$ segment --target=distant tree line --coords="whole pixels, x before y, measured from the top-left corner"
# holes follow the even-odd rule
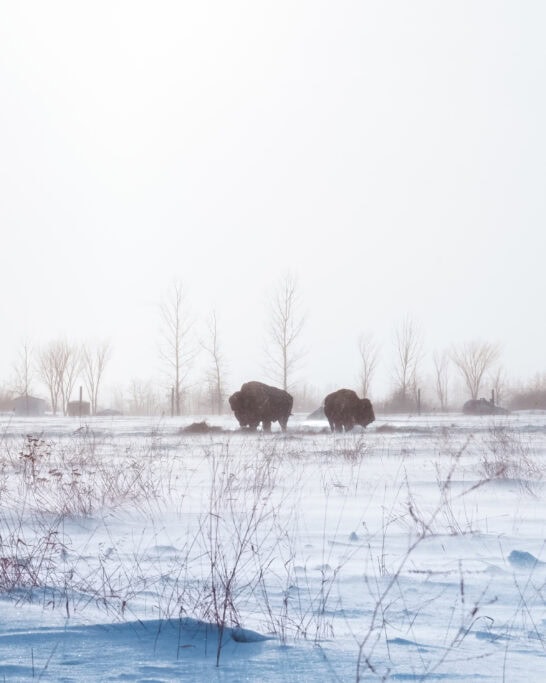
[[[67,415],[69,402],[73,396],[76,384],[80,383],[85,390],[93,415],[97,412],[100,392],[107,363],[111,354],[110,342],[105,341],[95,344],[88,343],[80,345],[69,342],[65,339],[56,339],[39,348],[34,348],[30,340],[24,340],[13,366],[13,379],[10,386],[3,391],[2,402],[3,406],[17,396],[30,396],[37,391],[39,384],[46,392],[51,411],[55,415],[59,414]]]
[[[425,366],[424,335],[418,323],[407,315],[392,331],[392,345],[380,345],[372,332],[362,332],[355,341],[355,375],[353,388],[363,396],[372,398],[378,410],[393,412],[413,412],[417,409],[446,411],[460,408],[462,400],[491,395],[497,404],[508,403],[511,408],[546,408],[546,376],[537,376],[531,384],[510,391],[504,370],[499,363],[500,347],[494,343],[472,340],[433,352],[428,371]],[[133,415],[220,413],[230,409],[227,404],[229,367],[225,352],[221,320],[214,309],[206,318],[201,336],[195,335],[196,324],[183,284],[176,280],[163,295],[158,306],[158,357],[162,371],[161,379],[133,379],[124,387],[115,387],[106,406]],[[46,395],[52,414],[67,414],[69,402],[75,399],[81,386],[92,414],[99,412],[106,369],[113,353],[110,341],[79,344],[60,338],[35,348],[31,340],[23,340],[13,366],[13,377],[0,391],[0,410],[5,410],[14,396],[28,396],[38,392]],[[301,370],[307,351],[302,342],[305,319],[298,280],[293,272],[282,273],[268,295],[262,378],[294,394],[296,411],[314,410],[321,403],[324,391],[304,381]],[[376,375],[386,354],[390,360],[391,390],[381,401],[374,393]],[[197,366],[201,369],[201,377],[194,376]]]

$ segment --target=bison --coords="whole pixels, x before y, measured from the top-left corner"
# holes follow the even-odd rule
[[[248,427],[251,431],[255,431],[261,422],[264,432],[271,432],[271,422],[278,421],[283,432],[286,431],[288,419],[291,414],[293,403],[293,398],[287,391],[255,381],[243,383],[240,390],[229,396],[229,403],[241,427]]]
[[[370,400],[366,398],[360,399],[354,391],[346,389],[340,389],[328,395],[327,395],[324,401],[324,412],[327,418],[332,431],[349,431],[357,424],[365,427],[376,419],[374,413]]]

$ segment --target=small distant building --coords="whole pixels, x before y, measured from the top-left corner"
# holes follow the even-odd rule
[[[13,399],[12,403],[13,407],[13,411],[16,416],[40,416],[44,415],[47,408],[47,402],[43,399],[28,395],[23,395]]]
[[[503,415],[508,414],[509,411],[484,398],[472,399],[466,402],[463,406],[463,413],[467,415]]]
[[[70,401],[67,406],[68,410],[68,415],[73,417],[90,416],[90,403],[86,401]]]

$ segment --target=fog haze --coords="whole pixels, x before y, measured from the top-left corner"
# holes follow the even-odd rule
[[[105,380],[109,386],[135,378],[159,378],[159,303],[175,279],[184,285],[197,337],[209,312],[216,308],[229,371],[229,387],[262,377],[268,293],[284,271],[296,272],[306,323],[301,341],[308,351],[299,372],[300,380],[322,387],[354,385],[358,370],[357,335],[373,332],[381,348],[377,392],[388,391],[393,329],[408,315],[421,326],[427,354],[476,337],[500,344],[507,375],[524,379],[546,369],[546,320],[543,313],[546,198],[546,80],[545,5],[540,2],[244,2],[170,3],[110,2],[80,3],[0,2],[0,155],[2,231],[0,381],[7,381],[23,337],[39,345],[61,336],[76,341],[110,338],[113,352]]]

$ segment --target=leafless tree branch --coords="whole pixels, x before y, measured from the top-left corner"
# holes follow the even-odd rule
[[[474,340],[453,348],[450,355],[453,361],[460,373],[473,400],[478,398],[481,386],[485,373],[496,361],[501,353],[498,345]]]
[[[100,386],[104,371],[111,354],[111,349],[109,341],[102,341],[93,347],[87,344],[82,347],[82,371],[84,383],[91,403],[91,410],[92,414],[96,414],[98,407],[98,401]]]
[[[267,339],[266,351],[269,372],[272,378],[286,390],[290,387],[294,370],[301,361],[306,352],[298,344],[305,321],[299,310],[300,304],[297,278],[292,272],[286,272],[280,279],[274,291],[270,307],[270,316]]]
[[[160,358],[166,369],[171,387],[174,394],[174,411],[176,415],[180,415],[182,410],[182,401],[183,383],[189,371],[190,363],[196,353],[189,345],[189,338],[193,323],[187,308],[186,295],[180,282],[174,282],[160,305],[160,315],[161,323],[160,327],[161,341],[159,352]]]
[[[210,364],[207,371],[207,381],[210,387],[213,398],[212,402],[217,413],[221,415],[223,408],[224,392],[225,359],[222,351],[216,311],[213,309],[207,321],[206,339],[201,341],[201,346],[208,356]]]
[[[448,371],[449,365],[449,354],[445,351],[441,352],[434,352],[433,358],[436,394],[439,402],[441,411],[446,411],[448,406],[448,399],[449,377]]]
[[[395,361],[393,371],[395,383],[395,394],[402,403],[406,402],[410,395],[415,394],[417,387],[417,378],[418,368],[422,358],[423,350],[422,334],[414,322],[410,317],[406,317],[400,325],[395,331],[394,341],[395,355]]]
[[[358,348],[360,360],[360,384],[363,397],[368,397],[370,393],[370,386],[377,367],[378,359],[378,348],[376,343],[371,334],[361,334],[358,341]]]

